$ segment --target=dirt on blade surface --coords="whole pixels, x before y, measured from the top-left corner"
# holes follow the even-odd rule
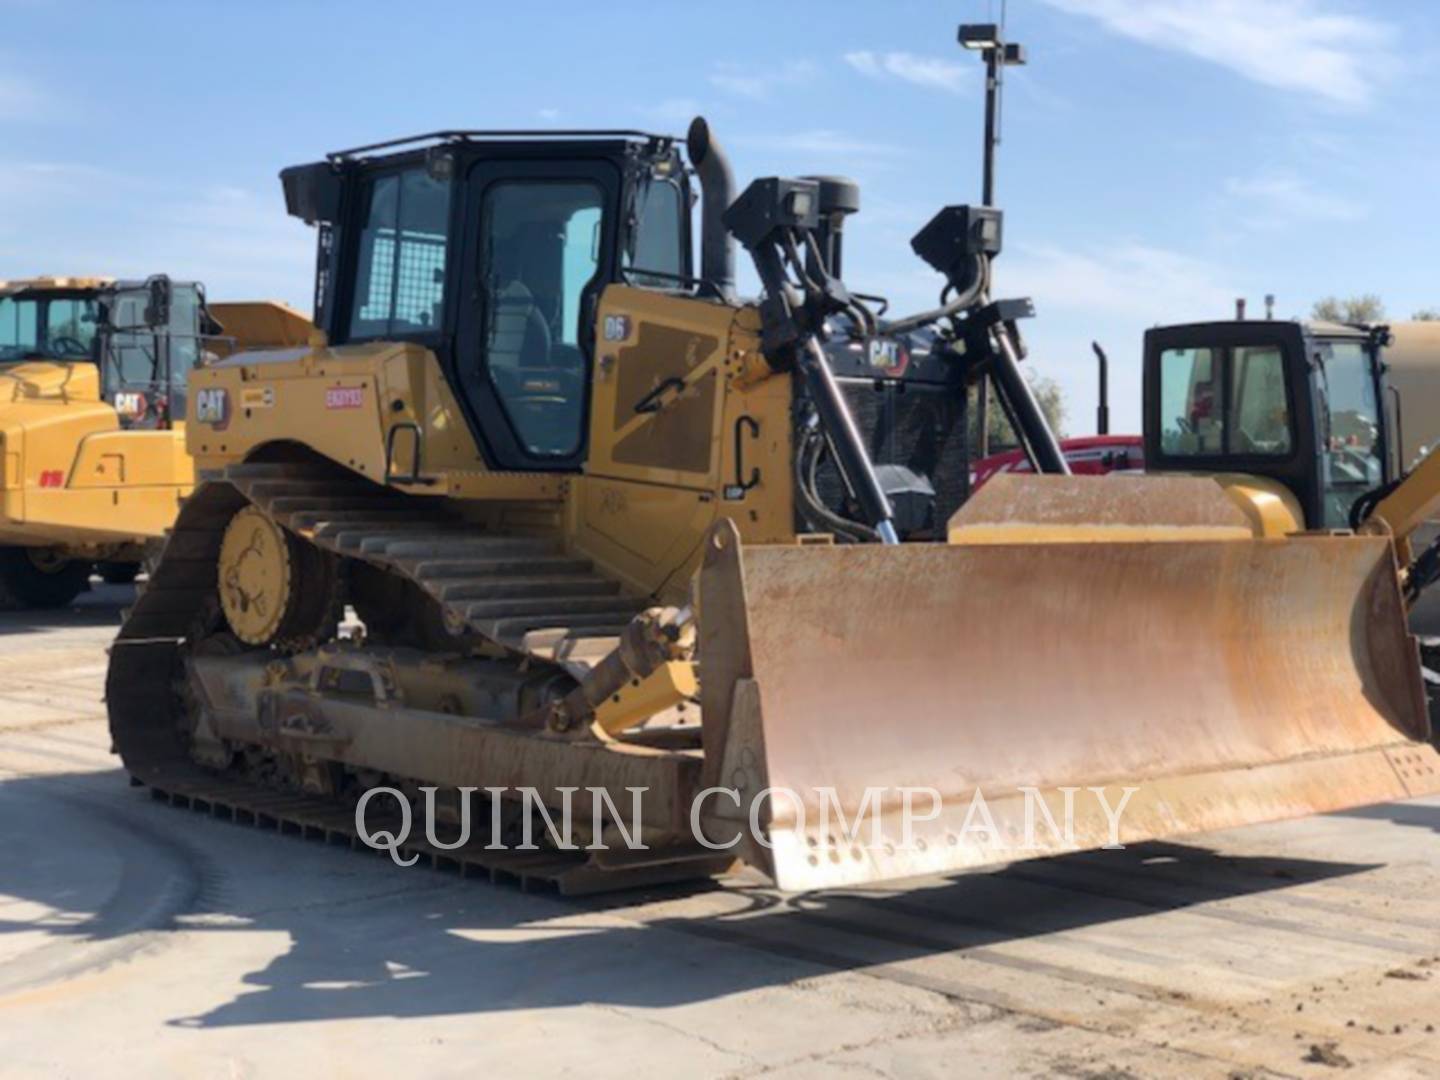
[[[445,1076],[473,1073],[475,1060],[504,1061],[530,1075],[633,1076],[637,1070],[694,1076],[947,1076],[1018,1075],[1103,1078],[1320,1076],[1335,1072],[1439,1075],[1440,800],[1424,800],[1114,852],[1097,852],[878,889],[842,889],[784,897],[755,879],[578,901],[480,883],[178,810],[129,787],[109,752],[101,694],[105,648],[130,591],[110,587],[84,597],[78,614],[0,613],[0,1022],[5,1076],[99,1073],[107,1076],[361,1074],[391,1069]]]

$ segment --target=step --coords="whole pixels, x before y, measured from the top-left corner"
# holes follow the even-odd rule
[[[562,627],[566,629],[568,640],[595,638],[618,637],[633,616],[643,610],[642,606],[632,611],[601,612],[587,615],[573,614],[558,614],[470,621],[479,632],[497,641],[510,645],[517,645],[526,633],[540,629]]]
[[[466,527],[463,523],[434,521],[422,519],[413,521],[369,521],[329,523],[315,532],[316,539],[326,540],[339,550],[349,552],[367,551],[382,543],[414,539],[418,536],[463,533]]]
[[[572,575],[553,574],[536,576],[488,576],[467,578],[431,579],[425,583],[427,588],[442,601],[449,603],[466,600],[480,600],[512,597],[517,598],[576,597],[617,596],[620,587],[618,583],[596,575]]]
[[[277,518],[283,520],[290,528],[298,530],[317,530],[325,526],[343,525],[353,527],[361,523],[393,524],[398,521],[425,520],[423,508],[409,507],[400,507],[393,510],[372,507],[367,509],[353,510],[305,510],[287,515],[275,514]],[[436,520],[430,517],[432,524]]]
[[[601,595],[564,595],[527,598],[498,599],[457,604],[470,622],[524,617],[529,620],[539,615],[550,621],[542,625],[562,626],[573,625],[575,617],[606,614],[625,619],[642,609],[642,603],[629,598]]]
[[[488,556],[535,554],[550,554],[558,551],[559,543],[550,539],[525,537],[472,537],[463,539],[412,540],[391,542],[375,553],[394,559],[452,557],[482,558]]]
[[[441,579],[525,573],[583,574],[593,569],[593,563],[588,559],[559,555],[522,556],[496,558],[397,560],[396,566],[417,581],[428,583]]]

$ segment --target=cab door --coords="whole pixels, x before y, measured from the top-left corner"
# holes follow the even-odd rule
[[[188,374],[198,361],[200,342],[199,324],[201,303],[197,286],[155,278],[141,288],[119,290],[110,297],[102,334],[101,363],[105,399],[116,409],[122,428],[139,430],[168,430],[187,416]]]
[[[619,176],[615,166],[602,160],[480,161],[466,177],[466,238],[458,299],[459,310],[452,375],[477,423],[483,446],[494,467],[512,470],[575,471],[586,460],[587,420],[599,296],[614,275]]]

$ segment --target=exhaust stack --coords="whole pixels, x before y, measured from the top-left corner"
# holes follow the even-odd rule
[[[703,197],[701,223],[701,277],[714,286],[722,299],[733,300],[735,293],[735,251],[734,242],[722,220],[722,215],[735,198],[735,181],[727,158],[711,133],[708,124],[703,117],[697,117],[691,122],[687,135],[687,154],[701,182]]]

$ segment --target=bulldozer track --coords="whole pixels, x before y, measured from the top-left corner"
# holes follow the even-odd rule
[[[218,776],[195,766],[190,772],[176,771],[153,783],[132,774],[131,784],[148,788],[153,799],[167,805],[246,826],[377,855],[390,855],[390,847],[366,844],[356,827],[355,812],[331,800],[306,794],[256,786]],[[539,850],[535,851],[487,850],[480,839],[457,848],[439,848],[422,838],[423,828],[416,821],[409,838],[392,849],[405,865],[519,886],[523,891],[552,890],[571,897],[693,879],[697,872],[689,862],[670,862],[618,870],[602,870],[591,866],[584,851]],[[386,832],[398,835],[399,818],[367,814],[367,831],[375,838]]]
[[[254,826],[369,850],[357,830],[353,809],[336,800],[251,783],[214,773],[190,760],[184,734],[187,725],[175,683],[183,677],[183,646],[215,596],[217,562],[224,529],[235,512],[247,505],[258,506],[290,532],[341,557],[363,561],[416,584],[441,605],[448,624],[470,630],[524,658],[559,664],[577,673],[613,648],[624,625],[648,604],[645,598],[624,595],[619,585],[548,537],[479,531],[439,499],[408,496],[327,467],[284,464],[249,464],[232,467],[194,492],[168,538],[162,560],[122,626],[114,646],[106,690],[113,740],[134,784],[146,786],[158,800]],[[397,852],[437,867],[533,887],[544,883],[569,895],[695,877],[695,865],[682,861],[615,870],[593,868],[585,852],[487,850],[480,840],[451,851],[412,836]],[[394,828],[366,815],[372,829]]]

